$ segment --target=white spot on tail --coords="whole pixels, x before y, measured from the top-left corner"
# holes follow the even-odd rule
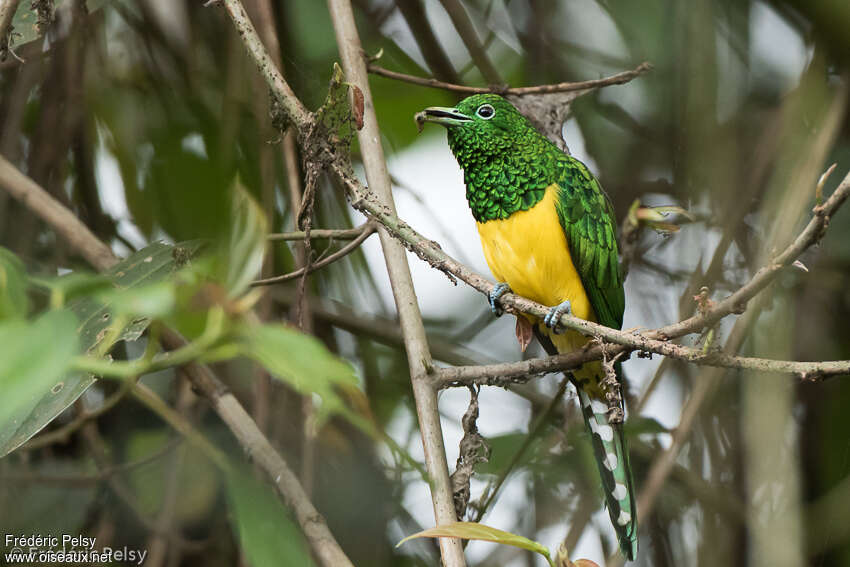
[[[615,499],[619,500],[623,500],[627,495],[627,491],[626,486],[620,483],[617,483],[612,493]]]
[[[612,453],[608,453],[603,461],[604,466],[610,471],[612,471],[617,467],[618,461],[617,456]]]
[[[617,520],[617,524],[621,526],[624,526],[628,524],[631,520],[631,515],[628,513],[624,511],[620,511],[620,513]]]
[[[599,430],[598,432],[599,427],[595,419],[591,418],[590,420],[589,418],[589,425],[592,433],[598,435],[599,435]]]
[[[591,404],[592,411],[596,414],[607,415],[608,407],[605,403],[603,403],[598,400],[593,400]]]
[[[598,427],[598,434],[604,441],[609,442],[613,440],[614,435],[613,428],[609,425],[602,425]]]

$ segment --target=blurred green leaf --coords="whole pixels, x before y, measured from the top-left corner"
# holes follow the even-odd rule
[[[259,325],[242,328],[242,352],[264,366],[276,377],[284,381],[303,394],[313,393],[319,395],[322,401],[319,413],[323,416],[344,410],[345,404],[338,394],[336,388],[353,389],[357,386],[357,380],[351,365],[329,352],[319,340],[312,336],[282,325]]]
[[[29,302],[26,292],[26,274],[23,264],[17,256],[6,248],[0,247],[0,320],[22,318],[26,316],[29,306]]]
[[[138,495],[137,501],[140,513],[153,518],[161,509],[167,494],[166,485],[170,470],[175,460],[179,463],[177,475],[178,490],[174,503],[174,518],[178,524],[200,522],[215,510],[219,493],[220,480],[216,468],[211,466],[208,457],[193,443],[179,443],[170,450],[165,449],[175,438],[170,429],[144,429],[130,433],[124,452],[129,462],[141,461],[166,450],[162,458],[154,459],[142,466],[135,468],[127,474],[127,479],[134,493]]]
[[[15,431],[39,403],[45,394],[63,385],[61,379],[78,350],[77,321],[73,314],[65,310],[47,312],[32,323],[22,320],[11,320],[0,323],[0,342],[3,346],[4,355],[0,359],[0,390],[4,393],[0,405],[0,432]],[[10,448],[3,446],[2,454],[6,454]]]
[[[5,455],[29,439],[69,406],[97,379],[89,374],[68,374],[57,384],[58,378],[53,380],[49,386],[40,391],[45,392],[38,401],[30,406],[28,412],[17,415],[15,419],[0,428],[0,456]],[[117,264],[105,274],[118,289],[126,290],[146,285],[158,281],[172,273],[180,259],[195,252],[200,245],[196,242],[178,246],[155,243],[139,251]],[[89,352],[98,347],[107,348],[101,344],[112,324],[115,307],[114,303],[105,303],[86,296],[74,302],[67,308],[76,315],[79,322],[74,325],[82,352]],[[135,341],[144,332],[149,322],[144,316],[127,322],[117,335],[115,341]],[[46,351],[51,350],[44,347],[51,342],[42,342],[40,348]]]
[[[226,264],[223,268],[223,281],[231,298],[243,292],[260,271],[263,263],[268,229],[268,221],[264,212],[237,178],[233,192],[233,208],[226,246]]]
[[[535,552],[545,557],[551,565],[551,560],[548,548],[537,542],[521,536],[482,524],[473,522],[457,522],[427,529],[406,537],[398,543],[397,547],[412,539],[427,537],[450,537],[471,540],[478,540],[489,541],[511,546]]]
[[[230,504],[231,513],[243,552],[252,567],[273,567],[284,565],[310,566],[314,564],[303,540],[303,536],[292,520],[288,511],[268,484],[257,479],[249,472],[237,467],[232,467],[227,476],[228,499]]]
[[[152,284],[121,289],[114,289],[107,292],[96,294],[95,299],[110,307],[113,315],[119,315],[150,318],[164,317],[174,309],[176,302],[176,290],[174,281],[161,281]]]
[[[628,437],[629,436],[635,436],[643,434],[656,434],[667,433],[670,431],[659,422],[653,418],[642,416],[636,416],[634,417],[630,417],[624,424],[624,429]]]
[[[30,278],[33,283],[50,291],[51,295],[51,305],[56,308],[62,307],[67,302],[84,295],[88,295],[112,287],[112,282],[105,275],[80,272],[73,272],[61,276],[49,278],[35,277]]]

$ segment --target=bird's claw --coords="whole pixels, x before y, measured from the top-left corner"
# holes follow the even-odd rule
[[[569,300],[567,300],[551,308],[544,318],[544,325],[552,330],[555,334],[559,334],[563,333],[565,329],[559,326],[561,316],[565,314],[571,314],[571,304]]]
[[[496,317],[500,317],[504,311],[497,303],[500,297],[506,293],[511,292],[510,286],[506,283],[502,282],[497,284],[488,294],[488,299],[491,310]]]

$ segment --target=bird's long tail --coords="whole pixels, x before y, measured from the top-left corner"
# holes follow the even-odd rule
[[[583,382],[576,376],[576,385],[585,423],[591,437],[594,455],[602,481],[607,507],[623,553],[629,560],[633,560],[637,551],[637,517],[632,476],[629,460],[629,451],[621,424],[609,424],[607,415],[608,407],[606,403],[593,397],[579,385]],[[584,374],[590,365],[586,365],[574,375]]]

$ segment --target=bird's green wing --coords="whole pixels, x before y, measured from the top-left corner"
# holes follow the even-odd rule
[[[616,224],[612,205],[598,182],[583,163],[566,155],[561,164],[558,183],[560,190],[556,205],[560,223],[566,235],[572,260],[581,278],[583,286],[599,323],[612,328],[621,329],[625,304],[622,278],[619,267],[618,248],[616,237]]]

